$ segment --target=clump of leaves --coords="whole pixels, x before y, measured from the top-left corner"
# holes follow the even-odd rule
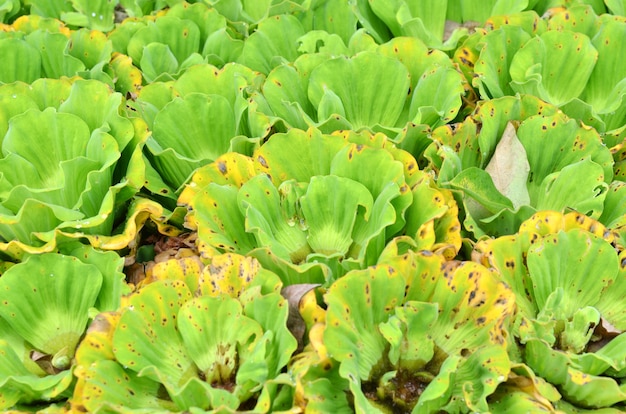
[[[452,66],[451,60],[442,52],[430,50],[417,38],[398,38],[378,47],[374,45],[364,46],[354,57],[347,48],[340,56],[329,53],[308,53],[295,60],[292,65],[281,65],[274,68],[269,74],[263,88],[263,96],[272,115],[279,117],[287,126],[304,129],[315,127],[326,133],[338,130],[351,129],[358,131],[365,129],[375,132],[382,132],[398,142],[417,134],[416,140],[421,140],[422,129],[441,125],[455,118],[461,106],[461,97],[465,93],[463,76]],[[376,89],[371,89],[372,84],[379,85]]]
[[[327,310],[324,342],[329,354],[340,363],[339,374],[348,381],[356,411],[387,412],[437,412],[441,410],[459,412],[488,411],[487,398],[508,375],[510,367],[507,355],[506,327],[514,309],[513,295],[505,284],[499,281],[496,276],[477,263],[446,261],[443,257],[425,252],[409,252],[402,256],[397,255],[399,245],[392,243],[377,266],[360,271],[352,271],[334,283],[326,296]]]
[[[510,285],[517,297],[518,312],[513,333],[523,345],[521,358],[535,373],[557,387],[564,400],[579,406],[591,408],[610,407],[626,400],[626,395],[619,385],[624,369],[624,349],[626,314],[622,299],[626,288],[626,264],[624,251],[611,245],[615,242],[614,235],[598,222],[578,213],[565,214],[547,211],[537,213],[522,225],[518,235],[483,241],[477,244],[478,259],[498,270],[504,282]]]
[[[188,225],[198,231],[199,249],[207,258],[224,251],[253,256],[281,276],[287,285],[295,283],[329,283],[350,269],[362,268],[375,263],[388,240],[399,234],[407,234],[418,241],[422,248],[443,251],[454,257],[460,246],[459,226],[456,216],[456,205],[448,192],[438,190],[426,174],[418,170],[416,161],[407,153],[389,146],[383,135],[372,136],[348,134],[345,139],[339,136],[325,135],[316,130],[302,131],[294,129],[285,134],[276,134],[250,157],[229,153],[197,171],[178,201],[189,206]],[[382,173],[373,175],[368,172],[368,165]]]
[[[59,21],[34,15],[20,17],[5,31],[0,31],[0,50],[6,58],[6,64],[0,68],[0,84],[20,81],[31,83],[40,78],[55,78],[79,76],[85,79],[97,79],[106,83],[113,88],[115,83],[114,79],[116,75],[109,63],[111,59],[113,50],[112,43],[103,32],[84,29],[71,31]]]
[[[146,121],[152,133],[146,140],[147,176],[145,187],[158,197],[168,198],[174,204],[182,188],[196,169],[213,161],[226,152],[234,151],[249,155],[262,139],[270,133],[271,123],[267,116],[258,113],[248,101],[256,92],[263,80],[261,75],[240,64],[231,63],[221,69],[209,64],[194,65],[187,70],[174,82],[155,82],[141,89],[135,101],[130,103],[129,116],[139,116]]]
[[[445,126],[436,130],[433,135],[436,143],[427,152],[438,174],[438,184],[455,190],[464,207],[464,227],[476,236],[512,234],[517,231],[519,225],[536,211],[549,209],[563,211],[575,210],[594,218],[600,217],[604,208],[604,201],[613,176],[613,157],[596,130],[579,124],[533,96],[528,95],[519,97],[506,97],[483,102],[471,117],[455,127]]]
[[[124,98],[118,93],[114,93],[103,83],[93,80],[50,80],[42,79],[30,85],[19,82],[2,86],[0,135],[2,139],[2,157],[0,161],[0,249],[13,256],[19,257],[25,252],[53,251],[58,238],[71,238],[88,237],[94,245],[105,245],[116,221],[126,212],[125,204],[143,184],[144,170],[141,157],[142,143],[146,136],[145,124],[138,120],[131,120],[118,113]]]
[[[233,255],[217,256],[195,279],[175,260],[154,271],[166,277],[148,284],[126,299],[124,304],[116,313],[101,315],[99,324],[94,324],[77,353],[79,382],[72,405],[91,411],[104,407],[116,413],[129,408],[148,408],[158,410],[213,410],[217,412],[253,409],[257,412],[270,412],[290,403],[290,379],[282,371],[298,344],[287,328],[288,305],[279,292],[280,282],[276,275],[263,270],[254,259]]]
[[[626,29],[626,22],[609,15],[597,16],[590,4],[580,4],[565,8],[555,8],[543,23],[525,27],[511,18],[508,24],[499,25],[490,30],[484,30],[468,38],[461,49],[465,55],[459,54],[458,59],[465,56],[464,66],[483,99],[490,99],[518,93],[531,94],[562,109],[568,115],[595,127],[601,133],[614,131],[624,126],[624,112],[626,107],[624,101],[626,72],[616,61],[624,50],[624,44],[613,40],[622,37]]]

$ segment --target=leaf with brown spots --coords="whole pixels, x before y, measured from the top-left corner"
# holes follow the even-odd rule
[[[404,295],[404,278],[387,266],[381,266],[365,270],[352,272],[333,283],[325,298],[328,308],[326,318],[326,329],[324,333],[324,342],[330,354],[342,364],[340,370],[341,375],[347,378],[349,374],[356,381],[365,381],[371,378],[373,368],[384,363],[387,342],[378,330],[378,325],[386,321],[394,312],[396,307],[401,305]]]
[[[584,34],[566,31],[549,30],[540,35],[530,39],[520,48],[511,61],[510,72],[512,80],[511,86],[515,92],[535,95],[547,102],[557,105],[563,105],[580,95],[586,86],[598,56],[598,52],[593,46],[589,38]]]
[[[234,298],[239,298],[243,292],[252,287],[257,286],[261,287],[258,293],[265,294],[278,291],[281,284],[280,279],[273,273],[267,270],[263,269],[256,259],[229,253],[229,254],[214,256],[211,261],[202,271],[198,282],[200,294],[215,297],[225,295]]]
[[[186,350],[181,337],[178,331],[177,320],[180,307],[191,298],[191,293],[183,281],[158,281],[148,285],[130,297],[127,305],[121,312],[121,316],[113,335],[113,351],[117,360],[124,366],[154,381],[161,382],[171,389],[177,389],[182,384],[191,378],[196,376],[197,368]]]
[[[103,359],[95,362],[87,367],[83,381],[77,391],[76,397],[72,401],[72,407],[78,411],[82,409],[92,412],[99,410],[108,409],[115,412],[132,409],[147,409],[155,413],[177,411],[178,407],[166,395],[162,395],[161,389],[162,385],[148,378],[140,376],[135,372],[124,368],[118,363],[112,360]]]
[[[180,310],[178,324],[181,336],[189,356],[191,357],[207,382],[215,387],[235,382],[238,369],[246,363],[256,342],[260,340],[263,333],[261,326],[255,321],[243,315],[241,304],[235,299],[225,296],[215,298],[204,296],[187,302]]]

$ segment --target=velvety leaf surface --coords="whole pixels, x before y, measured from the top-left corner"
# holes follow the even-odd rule
[[[375,366],[383,362],[383,353],[386,348],[386,340],[378,331],[378,324],[387,321],[394,308],[401,304],[404,287],[404,280],[388,266],[381,266],[375,269],[354,272],[339,279],[331,286],[326,298],[328,309],[326,320],[327,327],[324,333],[324,343],[333,357],[342,363],[340,371],[343,377],[347,377],[353,381],[368,380],[375,374]],[[356,295],[357,290],[360,294]]]
[[[587,82],[596,63],[598,53],[587,36],[569,31],[547,31],[539,36],[528,40],[514,57],[511,62],[511,86],[515,92],[533,94],[548,102],[558,106],[567,103],[581,94]]]
[[[102,276],[97,267],[82,263],[74,257],[52,254],[31,256],[27,261],[17,265],[6,271],[0,280],[0,289],[3,297],[0,314],[22,337],[40,351],[53,356],[52,364],[61,369],[68,368],[75,349],[86,327],[89,309],[94,306],[102,285]],[[77,274],[83,283],[75,283]],[[28,278],[24,278],[24,274],[28,274]]]
[[[342,256],[346,255],[353,241],[351,237],[356,218],[360,215],[359,209],[363,207],[363,218],[368,220],[373,201],[372,196],[363,185],[344,178],[329,176],[312,177],[306,193],[301,199],[302,211],[309,227],[307,240],[314,252],[330,256],[338,253]]]
[[[478,88],[483,99],[492,98],[498,98],[507,95],[514,95],[515,93],[510,84],[512,80],[509,69],[513,59],[518,50],[530,39],[530,35],[520,27],[512,26],[503,26],[503,27],[485,34],[478,43],[479,53],[474,69],[477,76],[472,82],[474,86]]]
[[[42,70],[41,65],[41,58],[37,49],[22,39],[14,38],[0,39],[0,52],[5,58],[7,62],[13,62],[13,64],[3,64],[0,70],[0,82],[5,83],[9,83],[19,81],[30,83],[41,77]]]
[[[279,15],[263,20],[258,27],[245,42],[240,57],[238,61],[250,68],[261,73],[267,74],[275,67],[284,62],[292,62],[298,57],[298,39],[305,34],[304,28],[300,22],[296,17],[288,15]]]
[[[177,409],[176,405],[160,394],[161,384],[146,377],[139,376],[131,370],[126,370],[117,362],[110,360],[99,360],[90,365],[87,369],[85,376],[85,384],[83,390],[82,407],[90,411],[102,411],[107,409],[116,412],[130,409],[149,410],[156,413],[166,413]]]
[[[185,348],[177,326],[179,308],[191,298],[191,293],[183,281],[160,281],[148,285],[137,293],[129,298],[127,307],[123,311],[113,337],[113,351],[117,360],[123,365],[138,373],[143,377],[165,384],[169,389],[176,390],[197,374],[197,368]],[[141,335],[135,335],[139,331]]]
[[[181,308],[178,321],[178,327],[188,353],[191,357],[208,382],[212,384],[225,386],[234,382],[234,378],[240,365],[244,365],[254,342],[258,341],[262,335],[262,328],[253,320],[242,315],[241,304],[236,300],[224,296],[216,298],[204,296],[189,301]],[[236,330],[230,328],[237,325]]]
[[[387,125],[394,126],[402,110],[405,100],[397,98],[405,96],[408,91],[410,79],[407,69],[400,62],[372,53],[362,53],[351,59],[341,58],[332,59],[319,65],[312,73],[309,81],[308,94],[312,103],[320,111],[323,107],[324,100],[330,99],[332,93],[343,111],[345,117],[355,129],[377,125]],[[338,112],[334,111],[318,112],[318,120],[323,121]],[[378,89],[371,89],[372,84],[378,85]]]
[[[150,44],[159,44],[167,45],[179,65],[183,62],[193,53],[197,53],[200,48],[200,31],[198,27],[194,22],[177,18],[173,16],[164,16],[152,22],[148,22],[146,26],[140,29],[132,36],[128,42],[128,55],[132,58],[135,63],[142,61],[144,48]]]

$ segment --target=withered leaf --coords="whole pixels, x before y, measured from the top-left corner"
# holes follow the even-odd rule
[[[282,289],[281,294],[288,301],[289,307],[289,312],[287,326],[290,331],[298,341],[299,349],[301,349],[303,345],[304,335],[306,331],[306,326],[305,322],[300,314],[299,308],[302,297],[312,290],[320,286],[320,284],[294,284],[286,287]]]
[[[495,149],[494,153],[485,170],[492,179],[494,184],[498,191],[511,200],[514,207],[516,209],[523,205],[530,205],[530,199],[528,189],[526,184],[530,170],[530,167],[525,149],[517,137],[515,126],[509,121],[500,140]]]

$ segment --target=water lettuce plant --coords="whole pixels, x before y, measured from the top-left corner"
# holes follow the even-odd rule
[[[456,205],[448,192],[438,190],[424,173],[418,170],[416,161],[407,153],[389,145],[384,137],[349,134],[345,137],[326,135],[314,130],[304,131],[292,129],[287,133],[274,135],[250,157],[229,153],[197,171],[178,201],[191,208],[187,218],[189,228],[197,229],[199,250],[208,258],[220,252],[231,252],[249,255],[258,259],[264,266],[280,275],[286,285],[297,283],[329,283],[349,270],[375,264],[387,241],[398,234],[406,234],[419,241],[420,248],[445,251],[452,257],[460,247],[459,225],[456,216]],[[366,164],[382,172],[374,176],[361,167]]]
[[[6,58],[6,62],[0,70],[0,83],[8,83],[16,81],[31,83],[40,78],[51,78],[70,77],[78,75],[86,79],[97,79],[107,83],[113,87],[115,76],[108,65],[113,51],[112,44],[104,33],[98,31],[85,29],[71,31],[59,21],[52,19],[35,16],[23,16],[18,19],[4,31],[0,31],[0,47],[3,54]]]
[[[268,117],[258,112],[248,101],[257,92],[258,86],[262,81],[261,75],[240,64],[231,63],[221,69],[209,64],[194,65],[187,70],[174,82],[155,82],[141,89],[135,101],[130,104],[129,116],[145,119],[151,132],[146,141],[145,150],[148,167],[148,175],[145,187],[154,194],[171,198],[174,202],[195,169],[214,161],[225,152],[234,151],[249,155],[262,139],[270,133],[271,125]]]
[[[228,62],[234,62],[239,55],[244,43],[228,27],[225,17],[212,8],[202,3],[189,4],[181,2],[168,9],[166,14],[156,19],[152,16],[126,20],[109,33],[109,37],[113,43],[114,51],[130,57],[134,65],[140,69],[145,83],[176,79],[187,68],[192,65],[206,62],[221,66]]]
[[[523,346],[520,357],[534,372],[556,387],[564,400],[581,407],[594,408],[610,407],[625,400],[626,395],[620,386],[624,370],[624,328],[626,324],[626,313],[621,303],[626,285],[624,251],[622,246],[614,247],[614,235],[598,222],[579,213],[563,213],[546,211],[537,213],[522,225],[517,235],[482,241],[475,247],[479,259],[496,270],[516,294],[518,311],[512,333]]]
[[[94,410],[102,406],[114,412],[123,411],[125,407],[172,411],[189,410],[193,412],[232,412],[249,409],[255,412],[270,412],[286,404],[290,407],[290,379],[281,372],[298,344],[286,327],[288,307],[279,292],[281,281],[274,275],[261,269],[255,259],[229,254],[216,257],[195,279],[195,292],[173,272],[146,285],[126,299],[123,306],[115,313],[103,314],[88,334],[77,356],[79,382],[73,404],[78,409]],[[232,283],[241,287],[234,290]],[[145,333],[137,338],[136,332]]]
[[[398,38],[372,50],[364,50],[353,56],[335,56],[322,53],[307,54],[295,60],[292,65],[277,66],[269,74],[263,88],[263,96],[273,115],[278,117],[289,126],[302,129],[315,127],[327,133],[337,130],[352,129],[357,131],[367,129],[373,132],[383,132],[400,143],[418,124],[434,127],[450,121],[455,118],[461,106],[461,98],[465,90],[462,76],[442,52],[429,50],[419,39],[407,38]],[[378,85],[379,89],[371,89],[372,84]],[[420,59],[410,57],[419,55]]]
[[[106,84],[93,80],[60,81],[41,80],[30,85],[20,82],[2,86],[2,157],[0,161],[0,206],[0,226],[1,250],[9,255],[20,256],[23,252],[52,251],[59,235],[110,236],[115,222],[125,210],[124,205],[142,185],[144,172],[141,163],[141,146],[137,144],[146,138],[140,124],[118,114],[123,98],[119,93],[113,93]],[[87,106],[86,102],[98,102],[95,106]]]
[[[464,224],[466,229],[474,233],[477,238],[485,234],[497,236],[514,233],[522,222],[538,210],[578,211],[597,219],[602,213],[606,194],[613,177],[613,157],[596,130],[582,125],[531,95],[505,97],[482,102],[473,115],[456,127],[444,126],[433,132],[435,142],[428,152],[438,173],[438,184],[459,191],[459,198],[463,201],[465,215]]]
[[[617,130],[624,126],[624,81],[626,73],[615,61],[623,52],[624,44],[611,40],[621,37],[626,29],[626,22],[607,15],[598,16],[590,5],[580,5],[554,10],[546,24],[526,27],[515,24],[504,24],[492,30],[483,30],[469,37],[462,49],[467,59],[464,65],[474,85],[483,99],[490,99],[518,93],[531,94],[559,107],[571,117],[583,120],[588,125],[593,125],[600,133]]]
[[[402,256],[397,256],[398,245],[391,243],[378,265],[361,271],[352,271],[334,283],[325,298],[328,307],[323,341],[329,354],[340,363],[339,374],[348,381],[356,412],[438,412],[442,410],[450,412],[488,411],[487,398],[507,376],[510,368],[507,354],[506,325],[514,310],[514,297],[506,285],[485,268],[475,262],[455,262],[431,253],[410,251]]]

